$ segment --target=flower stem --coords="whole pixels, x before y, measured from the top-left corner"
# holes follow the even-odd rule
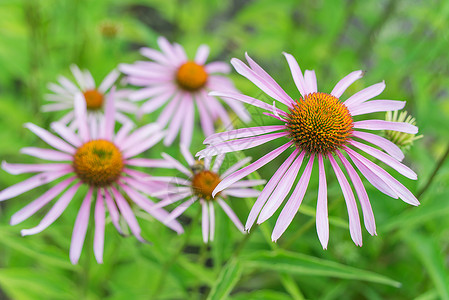
[[[449,144],[445,152],[441,158],[440,158],[431,175],[427,181],[424,187],[418,192],[417,197],[418,198],[420,198],[422,195],[430,186],[437,174],[440,169],[449,155]]]

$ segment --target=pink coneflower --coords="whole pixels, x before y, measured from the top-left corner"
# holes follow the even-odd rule
[[[95,204],[95,213],[94,253],[98,263],[102,263],[103,256],[105,221],[105,203],[113,223],[119,232],[122,232],[119,222],[120,215],[124,218],[131,231],[140,241],[144,241],[140,234],[140,228],[129,202],[131,202],[160,220],[165,219],[168,213],[161,209],[153,209],[154,204],[141,194],[151,192],[162,187],[142,180],[149,175],[132,169],[133,166],[142,167],[168,167],[166,161],[133,157],[147,150],[162,139],[166,133],[160,131],[157,125],[151,124],[143,127],[131,133],[132,125],[128,122],[114,135],[115,113],[112,91],[107,99],[104,122],[96,140],[91,138],[87,123],[86,104],[81,94],[75,95],[75,121],[79,131],[74,132],[61,123],[53,123],[52,128],[61,138],[31,123],[27,123],[26,127],[55,149],[47,149],[31,147],[22,149],[20,152],[57,163],[31,164],[10,164],[3,161],[2,166],[4,170],[12,174],[39,173],[24,181],[0,191],[0,201],[12,198],[40,186],[58,179],[64,179],[35,200],[13,215],[11,219],[11,225],[20,223],[35,213],[59,195],[62,194],[40,223],[34,228],[22,230],[22,235],[29,235],[39,233],[50,225],[61,215],[82,185],[87,185],[88,190],[82,203],[74,226],[70,251],[70,258],[73,264],[77,263],[83,246],[89,219],[92,197]],[[174,220],[167,225],[179,233],[183,232],[181,225]]]
[[[215,160],[213,166],[210,159],[207,158],[203,161],[195,161],[192,155],[184,145],[181,145],[181,152],[189,167],[187,167],[177,160],[165,153],[162,154],[166,161],[183,174],[187,178],[175,177],[150,177],[151,181],[164,182],[171,184],[167,188],[150,194],[162,200],[154,206],[160,208],[176,202],[183,202],[176,208],[175,208],[165,220],[164,223],[169,223],[180,215],[193,204],[199,201],[202,207],[202,233],[204,242],[213,241],[215,230],[215,220],[214,205],[218,203],[238,229],[243,233],[244,227],[232,209],[225,201],[229,196],[238,198],[257,197],[261,192],[252,188],[253,187],[265,183],[265,180],[241,180],[232,184],[213,197],[212,192],[216,186],[220,183],[221,179],[232,173],[249,162],[251,158],[246,158],[238,162],[230,167],[220,175],[219,171],[224,159],[224,155],[219,155]]]
[[[178,44],[170,44],[165,38],[159,37],[158,42],[161,52],[147,48],[141,48],[141,54],[153,60],[154,62],[138,61],[131,65],[122,63],[119,68],[122,72],[128,75],[127,79],[130,84],[145,87],[129,95],[130,99],[136,101],[148,99],[139,110],[143,114],[151,113],[168,102],[156,122],[163,127],[168,126],[168,133],[164,141],[164,145],[171,145],[180,131],[180,139],[182,144],[190,145],[195,119],[195,104],[198,108],[202,130],[206,137],[214,133],[214,121],[220,119],[226,128],[232,127],[230,116],[221,103],[216,97],[207,95],[210,90],[224,90],[237,92],[232,82],[226,77],[222,75],[230,72],[230,66],[223,62],[213,62],[206,64],[209,53],[209,46],[201,45],[198,49],[194,60],[189,60],[182,46]],[[223,100],[244,122],[250,121],[250,117],[242,104],[233,101]]]
[[[93,76],[88,70],[81,70],[75,65],[71,65],[70,68],[76,80],[76,84],[71,81],[67,78],[63,76],[59,76],[58,81],[59,84],[53,83],[48,83],[48,89],[55,94],[45,94],[46,100],[53,103],[43,105],[43,111],[58,111],[69,110],[68,113],[59,121],[65,124],[71,123],[74,119],[74,112],[73,112],[75,96],[81,93],[86,103],[88,123],[92,128],[91,134],[95,134],[99,125],[102,121],[101,119],[104,115],[105,101],[112,86],[113,86],[120,74],[118,70],[112,70],[104,79],[99,86],[96,86]],[[116,113],[115,118],[118,122],[123,123],[132,121],[123,113],[131,113],[133,114],[137,112],[137,106],[128,100],[130,89],[115,90],[115,101]],[[73,122],[71,127],[76,126],[76,122]]]
[[[359,215],[353,191],[337,160],[341,162],[351,180],[360,202],[364,218],[365,226],[371,235],[376,235],[375,222],[371,206],[364,186],[355,168],[344,155],[345,152],[356,167],[374,187],[394,198],[400,198],[407,203],[414,205],[420,205],[414,195],[397,180],[383,169],[354,150],[360,150],[387,164],[408,178],[417,179],[417,174],[400,162],[405,157],[400,149],[393,143],[382,137],[361,130],[391,130],[410,133],[417,133],[418,127],[407,123],[372,120],[354,121],[352,117],[374,112],[399,110],[405,106],[405,101],[379,100],[367,101],[380,94],[385,88],[385,82],[378,83],[356,93],[343,102],[339,100],[344,91],[355,81],[363,76],[363,71],[354,71],[338,82],[330,94],[318,92],[315,71],[305,70],[304,77],[298,64],[292,55],[284,53],[291,70],[294,81],[302,97],[298,100],[294,100],[256,63],[246,54],[250,68],[237,58],[231,61],[237,72],[249,79],[271,97],[287,107],[283,110],[254,98],[237,93],[215,92],[210,94],[240,101],[267,110],[266,114],[282,122],[280,125],[253,127],[215,134],[206,139],[204,143],[212,145],[197,154],[202,157],[251,148],[279,138],[288,138],[288,142],[268,153],[252,164],[227,176],[216,186],[212,196],[271,161],[289,148],[294,150],[268,182],[251,210],[245,227],[249,231],[258,215],[257,224],[269,219],[280,206],[292,188],[304,159],[307,163],[290,197],[279,216],[272,234],[273,241],[277,240],[287,228],[297,212],[302,201],[308,185],[314,162],[318,160],[319,172],[319,182],[316,221],[318,235],[323,248],[327,248],[329,232],[327,201],[327,188],[324,164],[324,160],[328,159],[336,175],[344,196],[348,210],[350,234],[356,245],[362,246],[362,236]],[[366,144],[367,141],[385,151],[380,150]]]

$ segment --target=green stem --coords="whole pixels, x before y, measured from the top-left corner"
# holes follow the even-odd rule
[[[440,158],[431,175],[427,181],[424,187],[418,192],[417,197],[418,198],[420,198],[424,192],[428,189],[439,171],[442,166],[449,155],[449,144],[445,152],[441,158]]]

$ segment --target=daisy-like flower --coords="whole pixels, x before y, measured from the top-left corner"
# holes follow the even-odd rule
[[[287,143],[271,151],[255,162],[229,175],[219,183],[212,194],[214,195],[268,163],[285,151],[292,149],[291,154],[277,170],[264,188],[251,210],[245,228],[249,230],[257,218],[258,225],[270,218],[280,206],[289,193],[305,159],[306,165],[292,193],[281,212],[272,233],[272,240],[276,241],[288,227],[298,210],[307,189],[314,162],[318,160],[319,174],[319,182],[316,219],[317,232],[323,248],[327,248],[329,236],[329,228],[327,202],[327,188],[324,161],[328,160],[341,187],[348,210],[350,234],[356,245],[362,246],[362,237],[359,215],[353,191],[337,160],[339,160],[349,176],[361,205],[365,226],[371,235],[376,235],[375,220],[367,193],[356,168],[360,171],[371,184],[382,192],[394,198],[400,198],[408,204],[419,205],[418,200],[407,188],[382,168],[355,150],[360,150],[383,162],[408,178],[417,179],[417,175],[400,161],[405,157],[400,149],[390,141],[378,135],[364,131],[390,130],[415,134],[419,128],[408,123],[379,120],[368,120],[354,121],[353,117],[374,112],[399,110],[405,106],[405,101],[379,100],[369,100],[381,93],[385,87],[385,82],[375,84],[356,93],[344,101],[340,100],[343,92],[355,81],[363,76],[363,71],[354,71],[339,81],[330,93],[318,92],[315,72],[306,70],[303,76],[298,64],[292,55],[284,53],[291,70],[294,81],[302,98],[294,100],[255,62],[246,54],[249,67],[236,58],[231,61],[237,72],[249,79],[266,93],[288,109],[282,110],[259,100],[242,94],[223,92],[212,92],[213,95],[236,100],[267,110],[266,114],[280,121],[279,125],[245,128],[212,135],[204,141],[211,146],[199,152],[200,157],[220,154],[254,147],[279,138],[288,139]],[[367,144],[377,145],[381,150]],[[346,158],[345,154],[352,160],[353,164]]]
[[[187,167],[177,160],[166,153],[162,154],[166,161],[183,174],[187,178],[177,177],[150,177],[151,181],[170,183],[168,188],[149,194],[162,200],[153,207],[161,208],[173,203],[177,203],[181,202],[170,214],[163,223],[170,223],[179,216],[193,204],[199,201],[202,207],[202,233],[204,242],[213,241],[215,230],[215,220],[214,205],[218,204],[228,216],[238,229],[244,234],[244,228],[241,222],[232,209],[225,201],[229,196],[238,198],[257,197],[261,192],[252,188],[253,187],[265,183],[265,180],[241,180],[230,185],[224,190],[218,193],[213,197],[212,192],[220,182],[222,178],[234,172],[249,162],[252,158],[248,157],[231,166],[220,175],[219,171],[224,159],[224,155],[219,155],[212,164],[211,158],[207,158],[203,161],[195,160],[185,145],[181,145],[181,151],[184,158],[188,165]]]
[[[165,38],[159,37],[158,42],[161,52],[147,48],[141,48],[141,54],[149,58],[153,62],[138,61],[133,64],[120,64],[119,69],[128,76],[127,79],[130,84],[144,87],[130,95],[130,99],[136,101],[149,99],[140,108],[140,114],[151,113],[167,103],[157,121],[163,128],[168,125],[168,132],[164,141],[164,145],[171,145],[180,132],[180,142],[186,145],[190,145],[195,121],[195,104],[199,112],[202,129],[206,137],[214,133],[214,121],[220,119],[226,128],[232,127],[232,121],[227,111],[217,97],[208,95],[209,90],[224,90],[237,92],[232,82],[222,74],[230,73],[230,66],[223,62],[213,62],[206,64],[209,53],[209,46],[201,45],[198,49],[194,60],[189,60],[182,46],[178,44],[170,44]],[[246,122],[250,120],[250,116],[241,103],[222,99],[232,109],[239,118]]]
[[[51,126],[59,137],[29,122],[25,126],[54,149],[48,149],[31,147],[21,149],[22,153],[57,163],[29,164],[13,164],[2,162],[3,169],[12,174],[39,173],[28,179],[0,191],[0,201],[10,199],[42,185],[61,179],[56,185],[12,216],[10,224],[15,225],[30,217],[59,195],[60,197],[36,227],[20,231],[24,236],[38,233],[50,226],[64,211],[83,184],[88,188],[74,225],[70,250],[70,259],[73,264],[77,263],[81,253],[87,229],[91,205],[94,201],[95,213],[94,252],[97,262],[102,263],[104,243],[105,217],[105,203],[113,224],[121,234],[122,232],[119,222],[121,215],[128,225],[130,230],[140,241],[144,241],[140,234],[141,230],[130,205],[139,207],[159,220],[165,219],[168,213],[162,209],[155,209],[153,203],[140,193],[150,193],[156,189],[160,189],[161,185],[151,184],[144,180],[148,175],[131,167],[168,167],[166,161],[133,157],[150,148],[166,135],[154,124],[147,125],[131,133],[132,125],[127,122],[115,135],[114,131],[115,121],[114,117],[115,113],[112,90],[106,104],[104,121],[97,139],[91,138],[87,123],[86,104],[81,94],[75,96],[75,121],[78,128],[77,133],[58,121]],[[181,225],[175,220],[166,224],[179,233],[183,232]]]
[[[98,132],[97,127],[101,124],[104,113],[105,103],[111,88],[117,80],[120,74],[118,70],[114,69],[106,76],[99,86],[96,86],[95,81],[91,73],[87,70],[81,70],[75,65],[71,65],[70,68],[76,80],[76,84],[64,76],[59,76],[58,81],[59,84],[53,83],[48,83],[48,88],[54,94],[46,94],[45,99],[51,103],[43,105],[43,111],[57,111],[70,110],[60,121],[65,124],[72,124],[71,128],[75,127],[77,123],[72,121],[74,120],[74,106],[75,96],[81,93],[86,103],[88,123],[92,127],[91,134],[92,135]],[[137,106],[128,100],[130,90],[125,89],[115,91],[115,100],[116,114],[115,118],[119,123],[132,122],[124,113],[131,113],[133,114],[137,112]]]

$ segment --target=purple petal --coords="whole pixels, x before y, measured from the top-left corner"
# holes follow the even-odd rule
[[[200,199],[200,201],[202,208],[202,230],[203,242],[206,243],[208,242],[209,232],[209,221],[208,206],[206,201],[202,199]]]
[[[93,191],[93,187],[90,187],[86,196],[81,206],[76,219],[72,235],[70,251],[70,259],[72,264],[77,264],[81,253],[85,238],[87,230],[89,219],[90,214],[91,200]]]
[[[319,170],[319,184],[317,204],[316,217],[316,223],[317,233],[321,244],[323,249],[327,249],[329,238],[329,223],[328,214],[327,191],[327,185],[325,171],[322,154],[318,154]]]
[[[210,235],[209,240],[212,241],[214,240],[215,226],[215,217],[214,206],[212,202],[213,201],[209,201],[208,203],[209,209],[209,218],[210,232],[209,230]]]
[[[104,200],[105,200],[110,217],[113,224],[121,235],[123,235],[123,231],[122,230],[119,222],[120,218],[120,215],[118,210],[114,202],[110,193],[107,189],[103,188],[102,191],[104,195]]]
[[[7,172],[14,175],[26,173],[45,172],[50,172],[65,171],[70,172],[72,169],[71,165],[66,163],[58,164],[10,164],[4,161],[2,163],[2,168]]]
[[[225,154],[219,154],[221,155],[217,155],[217,156],[214,163],[213,167],[211,169],[212,172],[217,173],[218,173],[221,166],[224,160],[225,156]]]
[[[334,97],[338,98],[342,97],[341,96],[349,86],[357,80],[363,77],[364,73],[364,72],[359,70],[350,73],[340,80],[335,86],[331,93]],[[327,246],[327,241],[326,244]]]
[[[77,178],[73,177],[63,181],[50,189],[38,198],[33,201],[14,214],[11,218],[10,225],[14,225],[18,224],[27,219],[47,204],[63,191],[70,184]]]
[[[134,156],[139,154],[147,150],[152,147],[160,141],[165,135],[165,131],[163,131],[153,135],[145,141],[131,149],[129,149],[123,153],[123,158],[127,159]]]
[[[57,103],[53,104],[46,104],[42,106],[42,111],[45,112],[59,111],[68,109],[73,107],[73,104],[69,103]]]
[[[411,179],[416,180],[418,175],[409,168],[387,154],[379,150],[359,142],[350,139],[349,144],[350,144],[369,154],[390,166],[396,170],[403,175]]]
[[[86,106],[86,102],[83,95],[81,93],[77,93],[75,96],[74,102],[75,116],[75,121],[74,121],[77,125],[79,135],[82,141],[82,142],[86,142],[90,139],[89,132],[87,117]]]
[[[223,210],[228,216],[240,232],[244,233],[244,229],[243,225],[237,216],[229,205],[224,201],[221,198],[217,198],[217,201],[222,208]]]
[[[245,128],[228,131],[214,134],[206,138],[203,143],[206,144],[212,144],[245,137],[251,137],[268,133],[276,131],[283,130],[286,128],[284,125],[275,125],[271,126],[262,126]]]
[[[354,122],[354,124],[353,128],[372,130],[390,130],[402,132],[406,133],[415,134],[418,132],[418,127],[414,125],[408,123],[398,122],[393,122],[381,120],[363,120],[365,121],[360,121]]]
[[[198,97],[196,99],[196,103],[198,107],[200,118],[201,127],[203,131],[205,136],[207,137],[211,135],[215,132],[212,118],[211,117],[207,110],[205,105],[203,103],[203,99]]]
[[[229,65],[229,64],[222,62],[212,62],[206,65],[205,66],[205,70],[208,74],[217,73],[222,73],[226,74],[230,73],[231,69]]]
[[[316,93],[317,91],[317,81],[315,71],[311,70],[306,70],[304,76],[305,81],[308,93]]]
[[[182,93],[181,96],[179,105],[177,107],[170,124],[169,125],[168,132],[164,140],[164,145],[167,146],[171,145],[177,136],[180,130],[181,125],[183,122],[185,117],[187,102],[189,99],[186,98],[186,94]]]
[[[210,51],[209,47],[206,45],[200,45],[196,53],[195,59],[194,59],[196,63],[200,65],[204,65],[209,55],[209,51]]]
[[[59,76],[58,78],[58,82],[67,90],[74,94],[80,91],[78,87],[74,84],[70,80],[63,76]]]
[[[216,187],[213,192],[212,196],[214,196],[219,192],[223,190],[235,182],[250,174],[274,159],[282,153],[294,143],[292,142],[288,142],[265,155],[253,163],[245,167],[223,179]]]
[[[357,131],[353,131],[351,136],[356,137],[362,139],[375,145],[379,147],[385,151],[390,155],[401,162],[404,158],[404,155],[400,148],[397,145],[390,141],[378,135],[373,134],[365,132]]]
[[[248,187],[252,187],[264,184],[266,183],[266,180],[262,180],[264,179],[260,180],[241,180],[231,185],[229,188],[235,188]]]
[[[303,173],[294,191],[284,207],[281,212],[277,220],[274,228],[271,237],[273,241],[277,241],[290,224],[297,212],[303,199],[309,183],[310,177],[312,171],[314,159],[314,155],[311,153],[309,161],[305,168]]]
[[[295,149],[292,154],[288,157],[276,171],[262,191],[252,208],[249,214],[245,227],[246,230],[250,230],[254,223],[262,208],[270,195],[292,163],[298,154],[300,150]]]
[[[82,145],[82,143],[78,136],[73,132],[68,129],[64,124],[58,122],[54,122],[52,123],[51,124],[51,128],[62,137],[67,141],[73,145],[73,146],[78,147]]]
[[[375,84],[360,91],[356,93],[346,100],[344,103],[349,109],[355,105],[359,104],[372,98],[377,96],[382,93],[385,88],[385,83],[383,80],[382,82]]]
[[[169,86],[171,86],[166,84],[164,85],[159,85],[147,87],[133,92],[129,95],[129,99],[133,101],[139,101],[145,99],[151,98],[152,99],[158,98],[166,99],[162,102],[164,102],[174,94],[168,91],[170,91]],[[153,101],[156,102],[156,100]]]
[[[337,154],[347,171],[349,175],[354,187],[356,191],[361,205],[364,218],[365,227],[371,235],[376,235],[376,228],[374,216],[370,202],[367,193],[361,180],[359,176],[355,170],[346,158],[342,155],[340,151],[336,151]]]
[[[31,123],[26,123],[25,126],[27,128],[34,133],[49,145],[56,149],[67,153],[74,154],[75,152],[75,148],[74,148],[61,139],[55,136],[46,130],[42,128]]]
[[[179,59],[176,54],[173,47],[168,41],[165,37],[159,37],[157,41],[157,42],[159,46],[162,51],[172,63],[179,63]]]
[[[307,88],[305,80],[300,68],[297,62],[294,57],[290,54],[283,52],[284,56],[285,56],[287,61],[296,86],[303,98],[307,95]]]
[[[98,88],[98,91],[104,94],[105,94],[108,89],[112,86],[120,75],[120,73],[118,70],[114,69],[106,76]]]
[[[194,128],[194,103],[192,98],[190,95],[186,95],[186,107],[184,119],[182,128],[181,132],[180,143],[185,145],[185,146],[189,147],[191,143],[193,130]]]
[[[95,221],[94,243],[93,247],[94,249],[94,253],[97,263],[102,264],[103,262],[104,239],[105,225],[105,212],[103,196],[101,195],[101,191],[102,190],[98,189],[94,215]]]
[[[336,175],[344,196],[348,212],[349,218],[349,225],[351,237],[357,246],[362,246],[362,236],[359,215],[356,202],[351,188],[345,176],[335,160],[332,155],[328,155],[329,161],[330,161]]]
[[[136,158],[125,161],[126,165],[142,167],[155,168],[172,168],[172,164],[171,163],[161,159],[153,159],[139,158]]]
[[[160,52],[156,50],[148,48],[141,48],[140,51],[141,54],[161,64],[166,65],[172,65],[172,64],[168,58]]]
[[[179,102],[181,98],[181,93],[179,93],[174,95],[169,104],[164,108],[162,112],[159,116],[156,122],[157,123],[159,124],[161,128],[164,128],[167,124],[172,116],[173,113],[175,109],[179,106]]]
[[[243,107],[242,103],[229,99],[224,98],[224,99],[221,100],[224,101],[235,113],[243,122],[247,123],[251,121],[251,116],[244,106]]]
[[[404,108],[406,101],[383,100],[373,100],[357,105],[351,106],[349,110],[351,115],[353,116],[371,113],[377,112],[388,111],[395,111]]]
[[[168,162],[171,163],[173,167],[184,174],[189,177],[192,175],[192,172],[183,165],[177,160],[175,159],[171,156],[166,153],[161,153],[162,157]]]
[[[26,192],[35,188],[43,185],[53,181],[69,173],[71,171],[58,171],[56,172],[51,172],[41,173],[9,187],[5,189],[0,192],[0,201],[3,201],[9,199]]]
[[[229,196],[240,198],[258,197],[260,195],[260,191],[258,190],[253,189],[249,188],[229,188],[222,192]]]
[[[305,155],[305,151],[302,151],[301,153],[292,164],[279,182],[279,183],[269,198],[266,204],[263,208],[261,212],[257,221],[258,225],[262,223],[271,217],[276,211],[282,203],[290,191],[297,176],[299,172],[303,159]]]
[[[108,95],[106,102],[105,108],[104,129],[104,133],[103,138],[109,141],[111,141],[114,133],[115,121],[115,115],[116,111],[114,103],[115,87],[113,87]]]
[[[114,143],[117,145],[123,145],[123,142],[127,137],[130,131],[133,129],[134,125],[133,123],[129,122],[125,122],[121,127],[116,135],[114,139]]]
[[[73,64],[69,66],[71,67],[70,68],[72,72],[72,73],[74,76],[81,89],[84,90],[86,89],[85,84],[84,78],[83,74],[77,65]]]
[[[197,197],[195,196],[184,202],[173,210],[164,220],[164,224],[166,224],[171,222],[174,220],[192,205],[197,199]]]
[[[81,184],[80,182],[74,185],[67,190],[59,199],[55,204],[44,217],[38,225],[34,228],[21,230],[22,237],[23,236],[36,234],[42,231],[52,224],[62,213],[66,208],[70,202],[77,191]]]
[[[182,154],[185,160],[190,166],[194,164],[195,161],[192,155],[187,146],[181,143],[180,148]]]
[[[230,167],[225,171],[222,173],[221,178],[225,178],[226,177],[232,173],[236,171],[243,166],[251,161],[252,158],[251,157],[247,157],[239,161],[235,164]]]
[[[157,132],[160,132],[160,128],[158,124],[152,123],[150,123],[144,126],[143,126],[136,130],[130,135],[128,137],[124,138],[122,142],[118,143],[119,142],[115,141],[116,145],[118,145],[122,151],[125,151],[136,146],[149,139],[149,137],[153,134]]]

